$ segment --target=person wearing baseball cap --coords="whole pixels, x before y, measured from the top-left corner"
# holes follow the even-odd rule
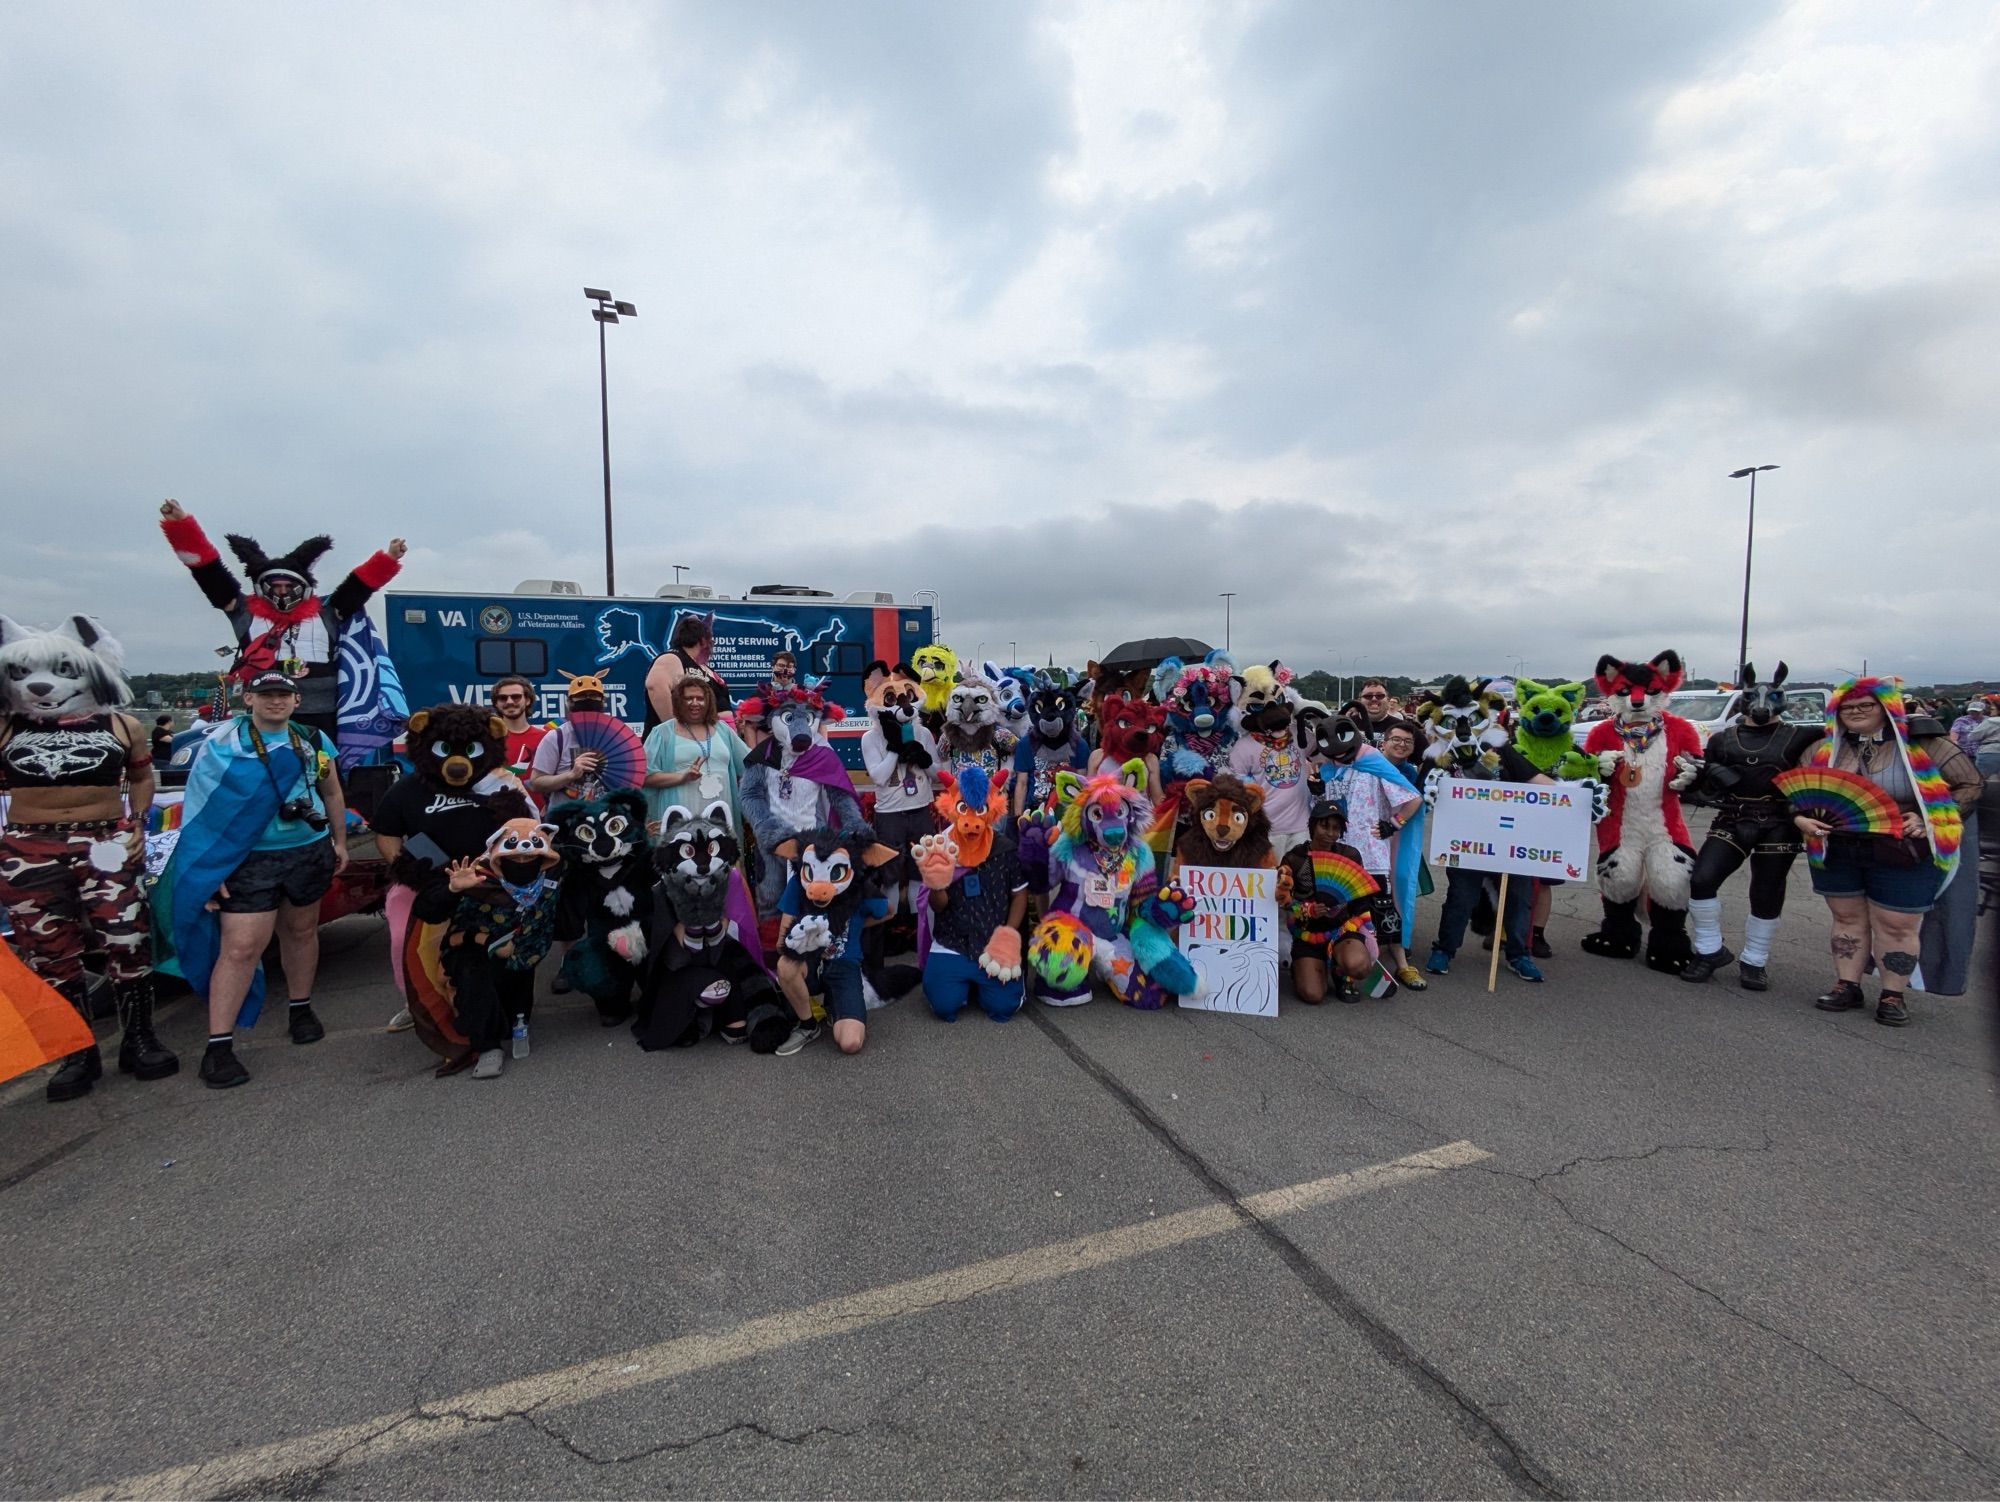
[[[236,1023],[252,1024],[262,1004],[260,960],[275,932],[289,994],[288,1029],[293,1044],[314,1044],[325,1032],[310,1003],[319,955],[318,912],[321,900],[347,862],[346,810],[330,736],[293,718],[302,700],[297,679],[275,668],[253,673],[243,690],[246,712],[206,740],[190,772],[180,837],[171,866],[169,924],[186,980],[208,1002],[210,1034],[199,1075],[212,1088],[230,1088],[251,1078],[233,1049]]]

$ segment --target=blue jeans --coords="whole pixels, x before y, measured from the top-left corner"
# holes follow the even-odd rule
[[[954,1021],[970,1000],[976,1000],[983,1011],[995,1021],[1006,1021],[1020,1009],[1024,1000],[1024,987],[1021,978],[1003,982],[993,978],[980,968],[976,959],[933,947],[923,970],[922,989],[935,1015],[945,1021]]]
[[[1459,949],[1488,873],[1459,868],[1446,870],[1447,891],[1435,946],[1449,956]],[[1510,961],[1528,955],[1533,899],[1533,878],[1515,876],[1508,879],[1505,912],[1500,916],[1504,957]]]

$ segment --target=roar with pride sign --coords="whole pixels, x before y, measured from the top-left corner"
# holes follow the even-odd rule
[[[1436,865],[1560,880],[1582,880],[1589,874],[1593,800],[1589,787],[1580,783],[1529,784],[1450,778],[1441,782],[1429,825],[1429,859]]]
[[[1179,927],[1178,945],[1201,979],[1200,995],[1179,998],[1180,1007],[1272,1017],[1278,1013],[1278,988],[1276,870],[1269,868],[1232,868],[1188,865],[1180,867],[1175,878],[1197,904],[1194,913]]]

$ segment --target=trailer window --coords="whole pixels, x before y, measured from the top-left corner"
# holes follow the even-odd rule
[[[545,641],[536,639],[482,638],[476,642],[475,662],[476,672],[481,676],[495,678],[510,675],[520,675],[538,681],[548,675],[548,655]]]
[[[830,678],[857,678],[861,675],[865,662],[860,644],[848,641],[833,641],[816,645],[811,651],[808,671],[814,676]]]

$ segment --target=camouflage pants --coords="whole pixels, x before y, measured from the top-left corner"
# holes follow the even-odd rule
[[[13,944],[25,961],[43,980],[75,999],[87,951],[103,952],[107,977],[116,984],[140,979],[151,972],[149,913],[137,882],[144,869],[142,857],[125,853],[119,840],[131,828],[128,820],[13,826],[0,833],[0,897],[13,928]]]

